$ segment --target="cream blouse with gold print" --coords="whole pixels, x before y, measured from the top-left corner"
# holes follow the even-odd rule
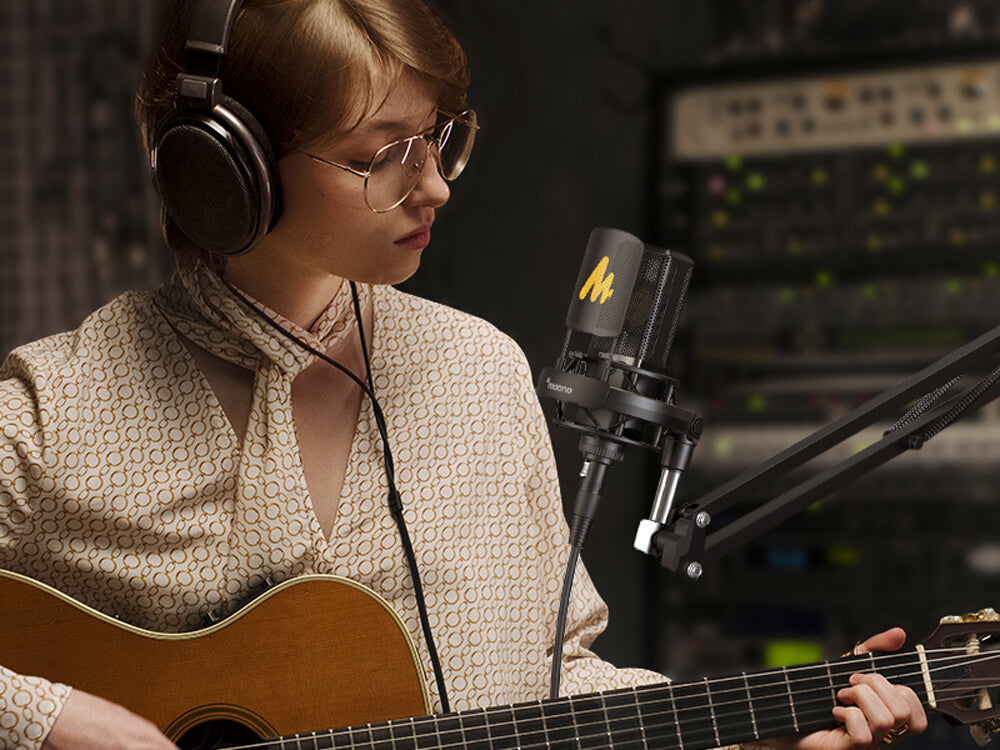
[[[330,573],[361,581],[392,603],[418,645],[427,675],[432,673],[396,528],[387,509],[383,459],[369,404],[363,404],[352,445],[338,516],[329,541],[312,512],[296,444],[290,397],[290,380],[313,360],[248,314],[212,273],[201,267],[178,275],[156,293],[127,293],[89,317],[78,330],[27,345],[10,354],[0,373],[0,567],[33,576],[108,614],[148,629],[178,631],[200,627],[207,612],[228,613],[252,596],[268,576],[277,581],[305,573]],[[375,312],[370,344],[374,386],[385,413],[407,519],[425,588],[429,614],[453,708],[485,707],[547,695],[547,661],[565,558],[567,536],[549,439],[524,356],[513,342],[484,321],[381,285],[360,290]],[[583,570],[578,572],[565,649],[564,692],[583,692],[663,679],[651,672],[614,669],[586,649],[606,623],[606,609]],[[0,747],[39,746],[67,695],[66,687],[0,670]],[[256,372],[249,425],[241,447],[212,391],[177,336],[178,332],[219,356]],[[325,350],[354,324],[346,286],[310,333],[281,322]]]

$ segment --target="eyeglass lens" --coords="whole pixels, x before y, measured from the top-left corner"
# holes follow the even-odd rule
[[[420,179],[428,156],[429,139],[423,136],[416,136],[385,146],[374,157],[366,183],[366,198],[371,210],[386,211],[400,204],[412,191]],[[444,123],[439,131],[435,140],[439,150],[441,175],[447,180],[453,180],[459,176],[468,161],[474,141],[476,128],[476,114],[470,110]]]

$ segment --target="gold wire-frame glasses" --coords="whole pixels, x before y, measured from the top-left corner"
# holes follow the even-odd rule
[[[446,181],[452,181],[460,175],[467,163],[473,146],[478,125],[475,111],[469,109],[454,115],[444,112],[439,113],[447,118],[419,133],[384,145],[373,156],[366,170],[331,161],[307,152],[307,156],[322,163],[364,178],[364,195],[367,207],[375,213],[384,213],[401,205],[419,184],[431,146],[435,147],[440,174]]]

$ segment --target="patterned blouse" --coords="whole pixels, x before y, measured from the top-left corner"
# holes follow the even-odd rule
[[[426,675],[432,675],[409,575],[393,520],[387,509],[383,459],[370,405],[360,408],[334,531],[328,540],[312,511],[300,460],[291,409],[291,381],[313,358],[259,322],[211,272],[201,267],[180,272],[157,292],[129,292],[94,313],[76,330],[26,345],[10,354],[0,371],[0,567],[36,578],[97,609],[149,630],[178,631],[200,628],[207,613],[227,614],[249,598],[269,576],[275,582],[306,573],[334,574],[361,582],[392,603],[419,648]],[[427,607],[453,709],[484,707],[547,696],[550,650],[568,536],[549,439],[524,356],[513,341],[482,320],[388,287],[360,287],[364,303],[373,305],[374,328],[369,337],[374,388],[385,413],[399,487],[425,588]],[[606,608],[582,568],[578,572],[564,650],[563,693],[579,693],[664,679],[650,672],[616,669],[587,650],[606,622]],[[0,747],[40,747],[70,688],[0,669]],[[249,424],[242,444],[178,334],[255,373]],[[321,351],[355,325],[347,284],[310,332],[268,312]],[[437,686],[429,679],[432,701],[438,707]]]

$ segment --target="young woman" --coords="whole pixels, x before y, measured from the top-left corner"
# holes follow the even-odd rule
[[[447,695],[454,710],[545,697],[550,644],[567,541],[551,448],[524,357],[512,341],[481,320],[392,289],[416,271],[439,209],[469,155],[478,123],[465,104],[466,64],[459,43],[419,0],[249,0],[244,3],[178,0],[171,4],[138,97],[139,121],[165,200],[164,232],[179,261],[175,277],[156,292],[126,294],[90,316],[76,331],[22,347],[9,355],[0,376],[0,566],[42,580],[95,608],[147,629],[181,632],[237,610],[269,584],[307,573],[332,573],[363,583],[393,604],[418,646],[426,675],[438,673],[425,632],[435,641],[441,669],[429,686],[436,711]],[[164,748],[172,745],[147,721],[84,691],[0,668],[0,746],[35,748]],[[252,112],[249,134],[262,145],[262,176],[250,181],[266,202],[259,230],[225,245],[242,225],[226,218],[232,193],[196,164],[178,188],[172,166],[186,158],[164,134],[191,97],[213,89],[213,65],[220,63],[221,103],[240,119]],[[895,726],[921,732],[925,716],[912,692],[869,674],[841,693],[840,728],[785,742],[800,748],[863,748],[877,743]],[[607,621],[604,604],[580,571],[564,647],[563,690],[571,694],[664,679],[650,672],[615,669],[586,649]],[[193,33],[192,13],[231,5],[237,8],[224,53],[184,50]],[[400,496],[416,564],[409,563],[394,513]],[[868,641],[867,648],[897,648],[903,634],[893,630]]]

